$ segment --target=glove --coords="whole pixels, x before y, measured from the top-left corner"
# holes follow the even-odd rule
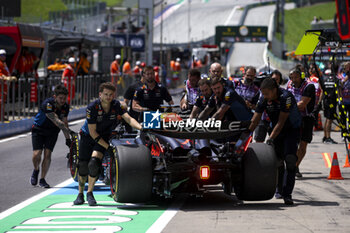
[[[270,138],[269,138],[266,142],[267,145],[274,146],[274,140]]]
[[[74,131],[72,130],[71,130],[69,130],[69,134],[72,135],[78,134]]]
[[[142,127],[141,132],[146,133],[150,131],[150,129]]]
[[[109,146],[106,151],[110,156],[114,156],[114,151],[115,147],[111,146]]]
[[[66,146],[70,148],[72,143],[72,140],[68,138],[67,137],[65,144],[68,145]]]

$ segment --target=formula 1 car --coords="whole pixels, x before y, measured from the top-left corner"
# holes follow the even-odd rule
[[[115,201],[125,203],[138,203],[150,201],[154,196],[162,196],[169,199],[178,193],[187,193],[195,195],[203,195],[206,191],[215,187],[223,188],[224,193],[230,195],[234,192],[239,199],[252,201],[265,200],[271,199],[275,193],[277,181],[277,159],[273,147],[263,143],[250,143],[252,139],[251,133],[247,130],[250,122],[240,121],[220,123],[219,130],[216,126],[208,124],[204,127],[205,122],[194,120],[188,120],[189,124],[185,122],[181,125],[190,127],[180,128],[181,124],[168,126],[162,125],[160,129],[152,129],[148,131],[135,134],[121,134],[110,142],[115,148],[115,156],[111,156],[110,167],[110,188]]]

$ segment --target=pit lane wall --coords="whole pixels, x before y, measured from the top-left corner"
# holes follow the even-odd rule
[[[5,123],[0,123],[0,138],[4,138],[7,137],[21,133],[28,132],[31,130],[33,124],[34,118],[35,117],[31,117],[31,118],[12,121],[4,122]],[[72,121],[80,119],[85,117],[86,113],[86,107],[82,107],[84,108],[75,109],[71,110],[68,117],[68,121]]]

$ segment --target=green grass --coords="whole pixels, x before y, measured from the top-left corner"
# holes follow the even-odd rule
[[[320,4],[316,4],[311,6],[301,8],[297,8],[290,10],[285,11],[285,42],[287,46],[288,51],[295,50],[297,47],[302,37],[306,30],[311,29],[311,22],[314,16],[321,17],[325,20],[333,19],[336,12],[335,3],[334,1],[332,2]],[[276,35],[278,39],[281,39],[281,34],[279,33]]]
[[[72,1],[70,0],[69,1],[63,0],[22,0],[21,3],[21,17],[15,19],[16,22],[29,23],[37,23],[47,21],[49,18],[49,12],[52,11],[58,11],[67,10],[67,6],[64,4]],[[101,2],[106,2],[108,7],[109,6],[119,6],[122,4],[123,0],[101,0]]]
[[[107,6],[121,6],[123,1],[124,0],[104,0],[102,1],[107,3]]]
[[[51,11],[55,11],[66,10],[67,8],[64,3],[60,0],[22,0],[21,3],[21,16],[20,18],[16,18],[14,19],[18,22],[30,23],[34,22],[47,21],[49,16],[49,12]]]

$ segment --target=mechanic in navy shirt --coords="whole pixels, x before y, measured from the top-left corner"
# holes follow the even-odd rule
[[[152,111],[161,110],[160,107],[163,103],[164,99],[170,105],[174,104],[173,100],[166,87],[163,86],[155,81],[155,77],[153,69],[151,66],[147,66],[144,71],[145,79],[145,84],[141,87],[136,90],[134,96],[134,100],[132,104],[133,110],[137,112]],[[142,113],[141,118],[142,120]]]
[[[51,155],[57,140],[60,129],[63,131],[66,141],[67,146],[71,145],[67,118],[69,111],[69,106],[66,102],[67,100],[68,90],[62,85],[57,85],[55,88],[53,97],[44,100],[40,107],[39,113],[35,116],[32,128],[32,139],[33,155],[32,160],[34,168],[31,178],[31,183],[33,186],[37,185],[42,152],[44,151],[44,158],[41,164],[41,178],[39,182],[39,187],[48,188],[50,187],[45,178],[49,169],[51,161]]]
[[[311,143],[313,135],[313,127],[315,123],[315,116],[313,115],[313,111],[315,107],[316,93],[314,84],[302,78],[301,71],[296,68],[291,70],[289,75],[290,79],[287,85],[287,90],[291,92],[294,96],[297,102],[298,109],[301,113],[302,117],[301,132],[301,137],[299,146],[297,152],[298,159],[297,164],[296,177],[303,177],[299,170],[299,166],[306,153],[308,143]]]
[[[200,91],[199,95],[196,100],[194,106],[190,115],[190,118],[196,118],[205,108],[208,104],[210,98],[213,94],[211,87],[211,80],[208,78],[204,78],[200,80],[199,80],[198,84]],[[213,110],[209,115],[209,117],[213,115],[214,114],[216,110],[214,108]]]
[[[124,100],[125,104],[129,107],[129,115],[135,119],[139,119],[139,117],[140,113],[133,110],[132,107],[133,100],[135,92],[138,88],[142,87],[145,82],[145,73],[143,69],[141,72],[141,79],[130,85],[124,94]],[[131,132],[132,130],[130,126],[126,124],[126,128],[127,132]]]
[[[295,176],[297,157],[296,153],[297,151],[300,135],[301,115],[297,107],[297,103],[292,93],[279,87],[275,80],[271,78],[266,78],[262,83],[260,88],[263,95],[258,102],[249,130],[253,132],[259,122],[264,111],[268,114],[272,124],[272,131],[266,143],[274,146],[277,156],[284,160],[286,167],[284,178],[280,176],[278,178],[278,192],[281,193],[280,189],[282,188],[282,194],[285,204],[289,205],[293,205],[292,193],[295,183]]]
[[[99,88],[99,99],[88,105],[86,112],[86,120],[81,129],[81,137],[79,151],[79,193],[73,205],[80,205],[84,203],[84,196],[83,194],[87,177],[88,179],[88,183],[87,200],[90,207],[96,205],[96,201],[93,195],[93,191],[96,180],[100,173],[101,162],[105,152],[113,155],[113,148],[108,143],[111,132],[114,130],[118,123],[120,118],[124,119],[131,127],[140,130],[142,129],[141,125],[133,118],[129,116],[129,115],[119,101],[114,99],[116,90],[115,86],[110,82],[102,83]]]
[[[238,95],[233,89],[226,87],[223,80],[218,77],[216,77],[211,80],[211,88],[214,94],[210,98],[208,104],[205,108],[200,114],[198,118],[202,120],[207,119],[211,112],[215,109],[217,111],[213,114],[212,118],[219,120],[233,121],[240,120],[250,120],[252,116],[251,112],[247,107],[243,98]]]

